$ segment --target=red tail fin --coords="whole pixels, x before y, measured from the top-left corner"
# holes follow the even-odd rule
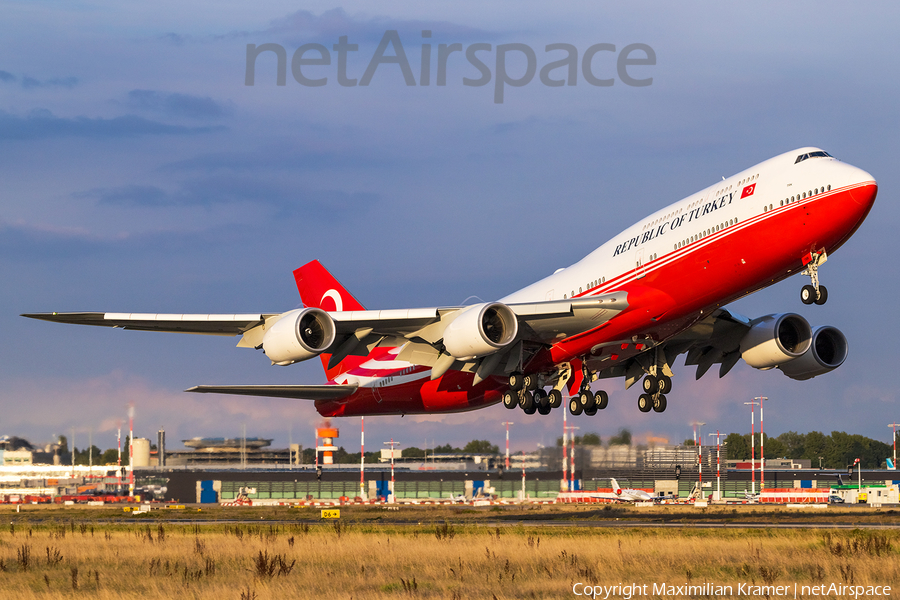
[[[315,260],[299,268],[293,272],[301,299],[305,306],[319,308],[326,311],[344,311],[365,310],[363,306],[323,267],[319,261]]]
[[[359,301],[349,292],[323,267],[319,261],[315,260],[299,268],[293,272],[301,300],[305,307],[315,307],[329,312],[365,310]],[[359,365],[364,361],[365,357],[350,355],[329,370],[328,365],[331,355],[323,353],[320,357],[328,379],[332,380],[339,375]]]

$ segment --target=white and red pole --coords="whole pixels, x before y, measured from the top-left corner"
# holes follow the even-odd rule
[[[366,494],[365,495],[364,474],[364,415],[361,418],[361,452],[360,475],[360,497],[365,500]]]
[[[135,487],[134,478],[133,449],[133,428],[134,406],[135,405],[131,404],[128,411],[129,417],[129,496],[134,496]]]
[[[118,451],[117,458],[117,494],[121,493],[122,480],[121,475],[121,457],[122,453],[121,442],[121,427],[118,427],[117,434],[117,447]]]
[[[505,469],[508,471],[510,468],[510,458],[509,435],[509,426],[515,423],[512,422],[507,421],[503,423],[506,427],[506,438],[505,461]]]
[[[753,399],[758,401],[760,408],[761,438],[760,442],[761,450],[761,459],[760,470],[761,474],[760,479],[760,495],[764,492],[765,483],[764,476],[765,469],[764,448],[764,442],[765,438],[764,433],[764,428],[763,409],[764,401],[768,401],[768,397],[757,397]]]
[[[893,423],[888,426],[892,426],[893,440],[892,438],[893,446],[893,458],[894,468],[897,469],[897,454],[896,431],[896,426],[898,426],[898,423]]]
[[[755,421],[754,423],[755,415],[755,411],[753,407],[758,403],[754,401],[749,402],[745,402],[744,405],[750,405],[751,415],[751,480],[752,484],[751,493],[755,495]]]
[[[525,462],[525,454],[523,449],[522,454],[522,495],[521,500],[524,502],[526,498],[526,485]]]
[[[563,427],[562,450],[562,469],[563,481],[568,492],[569,490],[567,472],[568,468],[567,455],[567,430],[568,432],[566,417],[568,411],[565,407],[562,411],[563,415]]]

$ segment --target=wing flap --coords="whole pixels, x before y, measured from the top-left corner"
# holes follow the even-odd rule
[[[226,385],[222,386],[206,385],[190,387],[186,392],[257,396],[312,400],[335,400],[347,397],[353,394],[357,389],[357,385]]]

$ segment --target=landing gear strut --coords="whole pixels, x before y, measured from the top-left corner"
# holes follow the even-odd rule
[[[803,258],[806,267],[802,274],[810,277],[811,281],[811,285],[804,285],[801,290],[801,301],[805,304],[809,305],[814,303],[818,305],[823,305],[827,300],[828,295],[827,288],[819,283],[818,269],[827,259],[827,255],[824,249],[818,252],[813,252]]]

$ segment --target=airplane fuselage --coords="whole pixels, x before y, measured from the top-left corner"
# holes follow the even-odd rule
[[[537,371],[587,355],[612,367],[685,330],[714,309],[787,278],[803,269],[803,257],[824,250],[830,255],[848,240],[871,210],[878,186],[869,173],[829,157],[817,148],[801,148],[763,162],[669,205],[630,227],[576,263],[499,300],[505,304],[589,297],[612,292],[627,294],[628,309],[592,329],[573,336],[562,336],[561,341],[538,352],[525,367]],[[395,359],[401,348],[382,348],[334,379],[338,383],[360,385],[355,395],[339,401],[317,400],[317,411],[326,416],[348,416],[364,414],[406,414],[473,410],[499,401],[507,384],[504,378],[492,377],[475,386],[473,372],[450,371],[432,382],[429,369]]]

